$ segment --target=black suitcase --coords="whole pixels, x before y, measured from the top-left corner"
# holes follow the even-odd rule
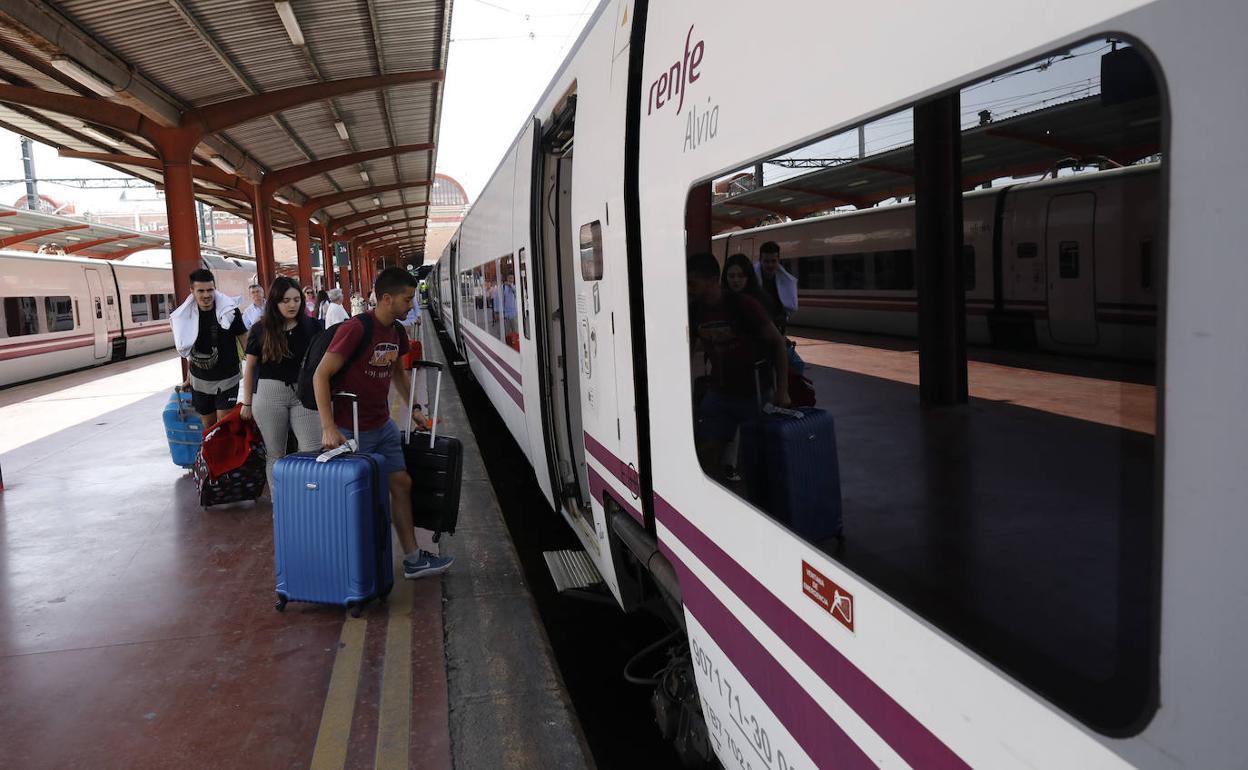
[[[409,415],[405,429],[403,448],[406,468],[412,481],[411,504],[414,526],[431,530],[436,543],[443,533],[454,534],[458,518],[463,462],[463,446],[458,438],[438,435],[438,410],[443,366],[438,362],[419,360],[413,361],[409,373]],[[432,425],[429,433],[411,431],[411,421],[415,400],[416,370],[421,368],[435,369],[437,373],[431,417]]]

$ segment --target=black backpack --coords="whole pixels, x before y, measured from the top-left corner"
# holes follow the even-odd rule
[[[328,348],[332,343],[340,327],[349,323],[358,322],[363,324],[363,333],[360,341],[356,348],[346,360],[339,372],[331,381],[332,390],[336,390],[338,380],[346,371],[370,345],[373,333],[372,314],[363,314],[331,326],[314,338],[309,345],[300,366],[297,391],[300,402],[305,407],[313,411],[317,411],[314,383],[314,375]],[[396,320],[393,325],[400,333],[404,333],[401,324]],[[369,322],[363,323],[366,318]]]

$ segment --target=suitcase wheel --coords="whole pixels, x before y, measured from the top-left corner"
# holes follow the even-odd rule
[[[362,611],[362,605],[357,604],[350,607],[350,614],[352,618],[357,618],[361,617]]]
[[[279,612],[283,612],[286,606],[287,602],[287,597],[282,595],[278,595],[277,600],[275,604],[275,610]]]

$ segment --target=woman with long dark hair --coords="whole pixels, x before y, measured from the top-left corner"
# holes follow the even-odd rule
[[[313,451],[321,448],[321,431],[318,413],[303,406],[298,398],[297,385],[300,364],[311,341],[320,331],[319,323],[303,313],[302,293],[298,282],[280,275],[272,282],[262,317],[252,327],[245,350],[245,372],[239,397],[243,418],[255,420],[266,445],[268,479],[271,491],[273,465],[285,454],[290,431],[294,431],[300,451]]]
[[[725,291],[735,295],[749,296],[756,301],[763,302],[761,289],[750,259],[744,253],[737,253],[728,257],[725,263],[722,276],[722,284]]]

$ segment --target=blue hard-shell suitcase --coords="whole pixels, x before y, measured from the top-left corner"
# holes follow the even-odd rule
[[[374,598],[385,599],[394,585],[390,528],[389,490],[377,455],[345,454],[317,463],[317,453],[299,453],[281,458],[274,467],[274,532],[277,608],[280,612],[288,601],[304,601],[346,606],[358,617],[361,606]]]
[[[203,426],[201,418],[193,409],[190,392],[175,388],[163,411],[163,421],[173,463],[185,469],[192,469],[201,445]]]
[[[803,407],[800,418],[782,414],[765,414],[741,427],[742,469],[750,501],[808,541],[818,542],[842,536],[842,516],[840,482],[834,420],[827,411]]]

